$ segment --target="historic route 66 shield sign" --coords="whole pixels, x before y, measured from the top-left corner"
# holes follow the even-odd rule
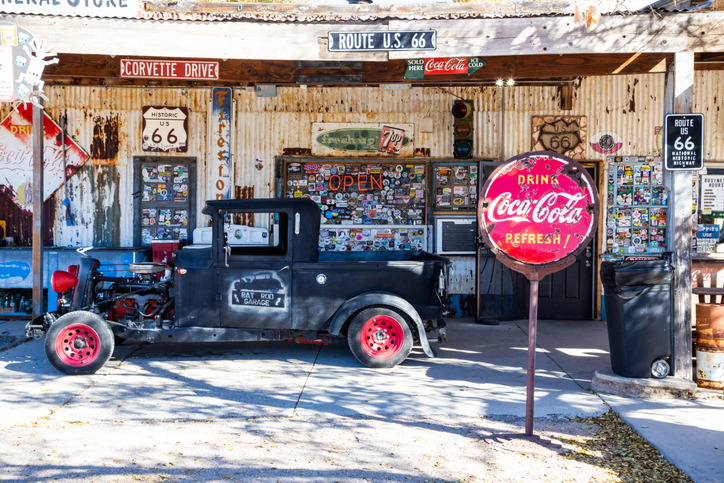
[[[527,275],[536,270],[541,275],[557,271],[573,263],[577,254],[588,245],[596,230],[599,212],[598,193],[592,178],[580,164],[566,156],[550,152],[532,152],[513,157],[499,166],[487,180],[481,194],[478,209],[478,222],[484,240],[504,264]]]

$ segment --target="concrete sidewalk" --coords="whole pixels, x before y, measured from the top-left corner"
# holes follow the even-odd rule
[[[343,342],[322,347],[287,343],[206,344],[119,346],[108,364],[96,375],[76,377],[62,376],[45,359],[42,340],[24,342],[23,321],[0,321],[0,340],[7,340],[9,349],[0,348],[0,382],[4,389],[0,404],[3,425],[25,425],[43,418],[51,422],[83,421],[104,423],[108,421],[191,420],[267,417],[377,417],[381,415],[471,417],[524,417],[528,320],[506,322],[498,326],[481,325],[456,318],[449,323],[447,344],[434,344],[440,357],[429,359],[417,347],[405,364],[390,370],[370,370],[359,365]],[[659,449],[666,457],[698,483],[724,481],[724,398],[711,397],[694,400],[645,400],[593,394],[588,390],[595,371],[610,371],[606,323],[599,321],[539,321],[535,413],[536,418],[549,417],[595,416],[606,412],[609,405],[637,432]],[[707,391],[700,396],[712,396],[719,393]]]

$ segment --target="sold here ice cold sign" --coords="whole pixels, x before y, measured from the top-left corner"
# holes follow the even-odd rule
[[[664,135],[664,153],[665,169],[670,170],[699,170],[703,169],[704,123],[704,114],[669,114],[665,116]]]

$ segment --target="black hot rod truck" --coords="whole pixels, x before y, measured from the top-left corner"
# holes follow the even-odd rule
[[[345,336],[353,354],[365,366],[384,369],[401,363],[409,354],[415,340],[429,357],[434,357],[427,334],[435,331],[439,340],[444,339],[445,271],[448,260],[429,253],[404,251],[320,252],[318,248],[320,229],[320,209],[310,199],[255,199],[251,200],[213,200],[206,203],[203,213],[211,216],[210,245],[193,244],[177,251],[172,268],[156,262],[129,264],[130,277],[109,277],[100,272],[100,261],[83,255],[78,265],[52,274],[51,284],[59,296],[58,310],[32,320],[26,327],[28,337],[45,337],[45,352],[51,364],[63,373],[73,375],[94,373],[109,360],[116,344],[125,340],[148,342],[179,342],[307,340]],[[232,223],[239,218],[254,219],[256,226],[267,224],[272,230],[255,228],[258,240],[254,243],[246,236],[247,226]]]

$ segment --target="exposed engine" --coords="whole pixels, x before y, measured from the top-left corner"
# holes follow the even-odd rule
[[[51,280],[54,290],[59,293],[58,307],[58,315],[62,315],[72,310],[87,310],[100,314],[105,320],[118,322],[131,329],[147,328],[171,328],[173,324],[173,298],[170,293],[172,286],[172,270],[159,263],[140,263],[130,264],[128,271],[134,275],[130,277],[109,277],[98,271],[99,265],[95,259],[81,260],[80,266],[72,266],[66,271],[55,271]]]

